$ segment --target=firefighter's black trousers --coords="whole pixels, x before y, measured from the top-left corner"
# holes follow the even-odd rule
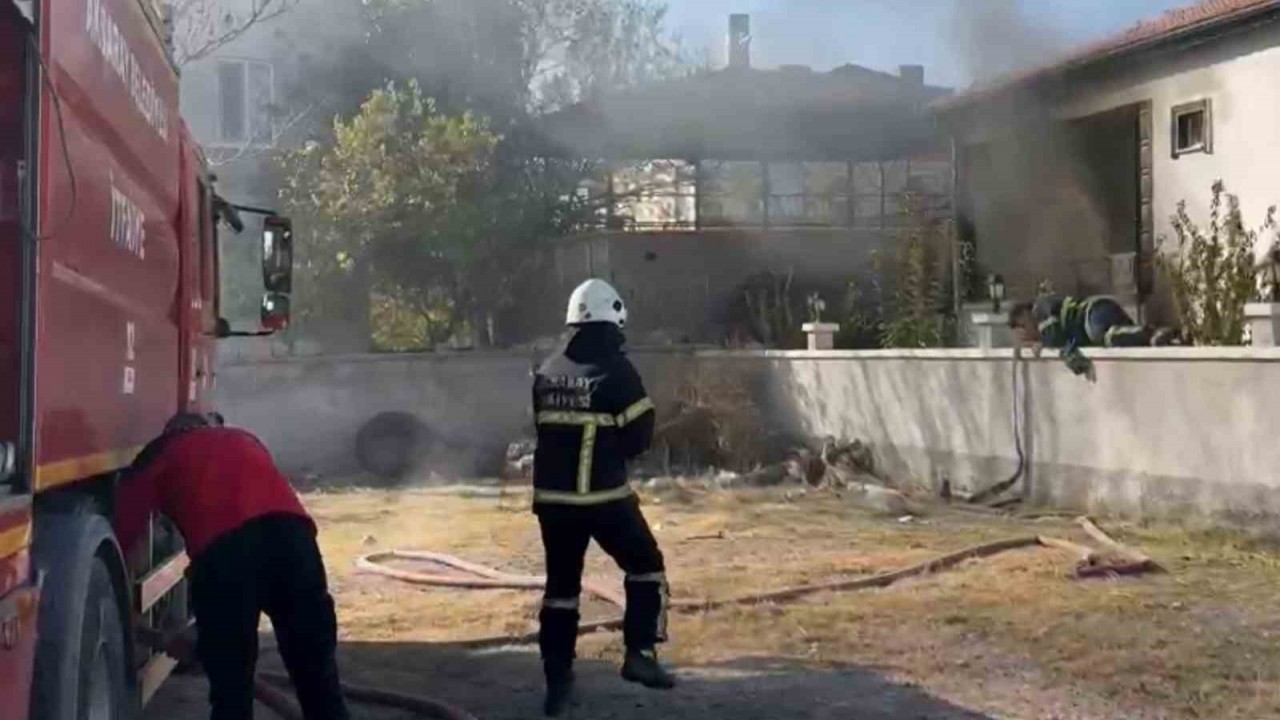
[[[626,574],[626,604],[624,620],[624,641],[629,650],[648,650],[665,641],[668,594],[663,556],[635,497],[596,506],[539,505],[535,510],[539,519],[546,558],[547,585],[540,617],[540,648],[549,675],[567,671],[575,658],[579,617],[579,601],[585,554],[593,538]]]
[[[208,677],[212,720],[248,720],[253,717],[253,681],[258,650],[259,615],[265,611],[272,622],[282,658],[294,685],[306,720],[348,720],[349,716],[341,691],[335,657],[337,628],[333,600],[328,592],[325,571],[312,526],[306,519],[287,515],[274,515],[254,520],[214,541],[193,563],[191,571],[191,597],[198,630],[197,653]]]

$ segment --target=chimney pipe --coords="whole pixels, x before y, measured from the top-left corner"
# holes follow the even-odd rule
[[[751,64],[750,50],[751,44],[750,21],[750,14],[731,14],[729,20],[728,55],[728,64],[730,68],[743,69],[750,68]]]
[[[925,84],[925,68],[921,65],[901,65],[899,69],[900,78],[911,85],[922,86]]]

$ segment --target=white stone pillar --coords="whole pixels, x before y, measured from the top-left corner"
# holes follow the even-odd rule
[[[974,311],[971,316],[972,322],[975,332],[977,348],[1001,348],[1012,347],[1013,341],[1012,332],[1009,326],[1009,316],[1007,312]]]
[[[1277,347],[1280,343],[1280,303],[1248,303],[1245,308],[1246,319],[1251,332],[1251,344],[1255,347]]]
[[[802,330],[806,333],[808,340],[808,350],[813,351],[834,349],[834,337],[840,328],[840,324],[816,322],[818,323],[807,323],[802,326]]]

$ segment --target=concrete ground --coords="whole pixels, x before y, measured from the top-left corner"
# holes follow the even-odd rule
[[[894,684],[872,671],[855,668],[834,669],[817,672],[784,660],[757,659],[728,665],[682,669],[682,686],[675,691],[658,693],[623,683],[611,662],[589,661],[579,664],[579,702],[570,717],[599,720],[705,719],[770,720],[789,718],[884,720],[980,720],[991,716],[964,709],[909,686]],[[393,655],[403,675],[415,672],[399,660],[409,654],[434,658],[423,665],[416,683],[405,679],[405,685],[464,708],[483,720],[526,720],[540,716],[541,691],[538,660],[530,648],[478,655],[455,654],[438,648],[348,648],[344,652],[345,662],[378,665]],[[207,711],[204,701],[205,686],[201,679],[177,678],[147,712],[147,720],[201,718]],[[355,705],[351,709],[356,720],[388,720],[411,717],[404,713]],[[259,708],[258,715],[269,718],[267,709]],[[442,662],[449,664],[446,671],[434,665]]]

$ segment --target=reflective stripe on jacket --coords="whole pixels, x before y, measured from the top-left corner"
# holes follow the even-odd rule
[[[624,354],[622,333],[610,324],[592,324],[578,328],[558,353],[541,366],[535,375],[533,397],[538,439],[534,465],[534,504],[596,505],[627,498],[633,492],[627,481],[627,461],[649,449],[654,427],[654,408],[635,369]]]

